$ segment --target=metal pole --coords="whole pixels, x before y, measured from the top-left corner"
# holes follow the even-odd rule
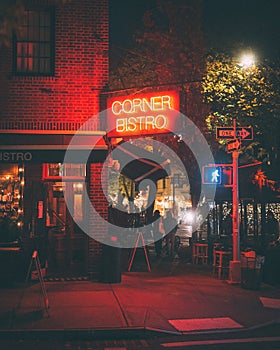
[[[239,261],[240,259],[239,228],[239,199],[238,178],[238,158],[239,154],[237,150],[232,153],[233,174],[233,178],[232,199],[233,204],[232,207],[233,211],[232,212],[232,227],[233,233],[232,231],[233,245],[233,260],[235,261]]]
[[[175,177],[173,177],[173,179],[172,184],[173,182],[172,186],[173,184],[172,188],[173,192],[172,190],[173,194],[173,203],[172,208],[174,213],[175,205]]]
[[[241,283],[241,264],[240,260],[239,231],[239,201],[238,178],[238,158],[239,154],[238,150],[234,150],[232,153],[233,180],[232,191],[232,233],[233,255],[233,259],[230,263],[230,283]],[[236,120],[234,120],[234,134],[236,139]]]

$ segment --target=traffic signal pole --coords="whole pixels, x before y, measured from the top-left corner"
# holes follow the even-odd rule
[[[232,227],[233,233],[232,231],[233,243],[233,260],[235,261],[239,261],[240,259],[240,247],[239,226],[239,202],[238,169],[238,158],[239,154],[238,151],[233,151],[232,154],[233,177],[232,192]]]
[[[232,195],[232,236],[233,254],[233,258],[230,262],[229,281],[231,283],[241,283],[241,273],[240,250],[240,243],[239,220],[239,191],[238,168],[238,161],[239,153],[238,149],[232,151],[232,166],[233,172]],[[236,136],[236,120],[234,120],[234,133]]]
[[[236,120],[234,119],[233,127],[228,126],[226,127],[216,127],[216,139],[220,139],[227,140],[227,152],[232,154],[232,164],[213,164],[203,167],[203,174],[204,184],[214,184],[213,178],[209,178],[207,168],[212,169],[212,171],[216,170],[220,168],[232,167],[232,184],[230,185],[222,182],[219,184],[225,187],[232,187],[232,246],[233,250],[232,259],[230,262],[230,271],[229,282],[238,284],[241,283],[241,272],[240,249],[239,215],[239,194],[238,165],[239,150],[241,145],[241,141],[245,140],[253,140],[253,130],[251,126],[243,127],[236,127]]]
[[[232,154],[233,181],[232,186],[232,236],[233,254],[233,258],[230,262],[229,281],[231,283],[241,283],[241,273],[240,250],[240,244],[239,221],[239,202],[238,169],[238,163],[239,151],[233,151]]]

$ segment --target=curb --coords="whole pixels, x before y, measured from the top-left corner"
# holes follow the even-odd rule
[[[244,334],[257,331],[270,326],[276,325],[280,325],[280,318],[272,321],[267,322],[257,325],[244,328],[232,329],[226,329],[222,330],[220,329],[205,331],[195,331],[186,333],[169,331],[163,329],[147,327],[137,327],[109,329],[104,328],[100,329],[59,329],[53,330],[49,329],[33,330],[28,329],[8,330],[0,330],[0,339],[10,339],[11,337],[14,339],[50,339],[50,337],[53,339],[79,339],[84,340],[88,339],[92,340],[94,339],[98,340],[111,339],[134,339],[143,338],[148,339],[162,337],[194,337],[199,336],[205,337],[210,335],[215,336],[228,334]]]

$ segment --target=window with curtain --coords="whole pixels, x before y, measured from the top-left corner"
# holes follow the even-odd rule
[[[15,38],[14,43],[14,70],[16,74],[23,75],[53,75],[54,71],[54,10],[49,8],[50,9],[27,10],[20,28],[19,33]]]

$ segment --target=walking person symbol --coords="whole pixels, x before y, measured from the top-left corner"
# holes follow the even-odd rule
[[[219,178],[220,176],[219,171],[217,168],[216,170],[212,172],[212,177],[211,182],[216,183],[220,182],[219,181],[218,177]]]

